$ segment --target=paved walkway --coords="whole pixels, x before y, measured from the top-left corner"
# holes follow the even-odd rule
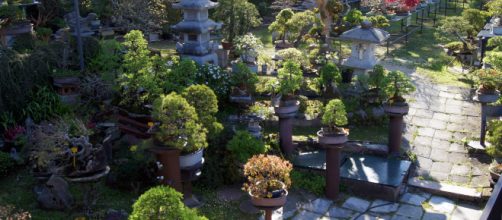
[[[408,98],[410,102],[410,110],[409,115],[405,117],[406,127],[404,138],[404,147],[410,149],[417,157],[418,167],[412,175],[418,177],[439,182],[445,182],[474,188],[483,187],[489,187],[489,181],[488,166],[491,160],[486,156],[469,154],[463,143],[467,138],[478,137],[480,129],[480,105],[472,101],[470,89],[435,84],[402,65],[396,65],[385,63],[386,68],[390,70],[400,70],[410,75],[418,90]]]

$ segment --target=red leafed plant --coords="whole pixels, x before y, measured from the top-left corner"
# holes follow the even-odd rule
[[[8,142],[14,142],[20,135],[24,134],[25,130],[26,129],[22,126],[17,125],[13,127],[8,129],[4,132],[4,139]]]

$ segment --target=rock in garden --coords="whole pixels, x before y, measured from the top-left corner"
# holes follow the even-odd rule
[[[40,186],[36,186],[34,190],[37,195],[37,200],[39,204],[43,209],[56,210],[62,210],[70,208],[73,204],[74,200],[68,188],[68,184],[63,178],[52,175],[45,185]]]

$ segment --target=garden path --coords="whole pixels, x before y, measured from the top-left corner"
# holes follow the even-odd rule
[[[403,141],[404,148],[410,150],[417,158],[417,169],[412,173],[413,177],[475,188],[482,188],[489,187],[489,178],[488,167],[491,159],[483,154],[475,154],[469,153],[463,142],[469,138],[478,137],[480,129],[480,115],[481,109],[480,104],[473,102],[471,89],[437,84],[420,75],[413,69],[387,61],[382,64],[389,70],[400,70],[411,76],[417,90],[408,97],[410,104],[410,112],[405,118],[406,127]]]

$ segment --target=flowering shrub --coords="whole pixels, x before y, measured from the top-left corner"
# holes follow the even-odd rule
[[[219,66],[211,64],[200,66],[196,74],[196,83],[209,86],[221,100],[226,99],[229,94],[231,87],[230,74],[226,71],[220,68]]]
[[[253,57],[257,57],[259,53],[259,51],[263,49],[263,44],[259,38],[255,37],[252,33],[248,33],[248,34],[235,38],[234,43],[235,48],[235,52],[239,55],[247,55]]]
[[[480,84],[480,90],[485,93],[493,93],[502,83],[502,73],[499,71],[492,69],[480,69],[475,72],[475,76],[476,75],[478,79],[478,83]]]
[[[244,167],[244,174],[248,180],[243,186],[243,190],[251,193],[253,196],[261,198],[272,198],[272,191],[281,190],[283,186],[282,182],[287,190],[291,185],[290,173],[292,170],[292,164],[288,161],[282,159],[276,156],[260,154],[254,156],[248,160]]]

